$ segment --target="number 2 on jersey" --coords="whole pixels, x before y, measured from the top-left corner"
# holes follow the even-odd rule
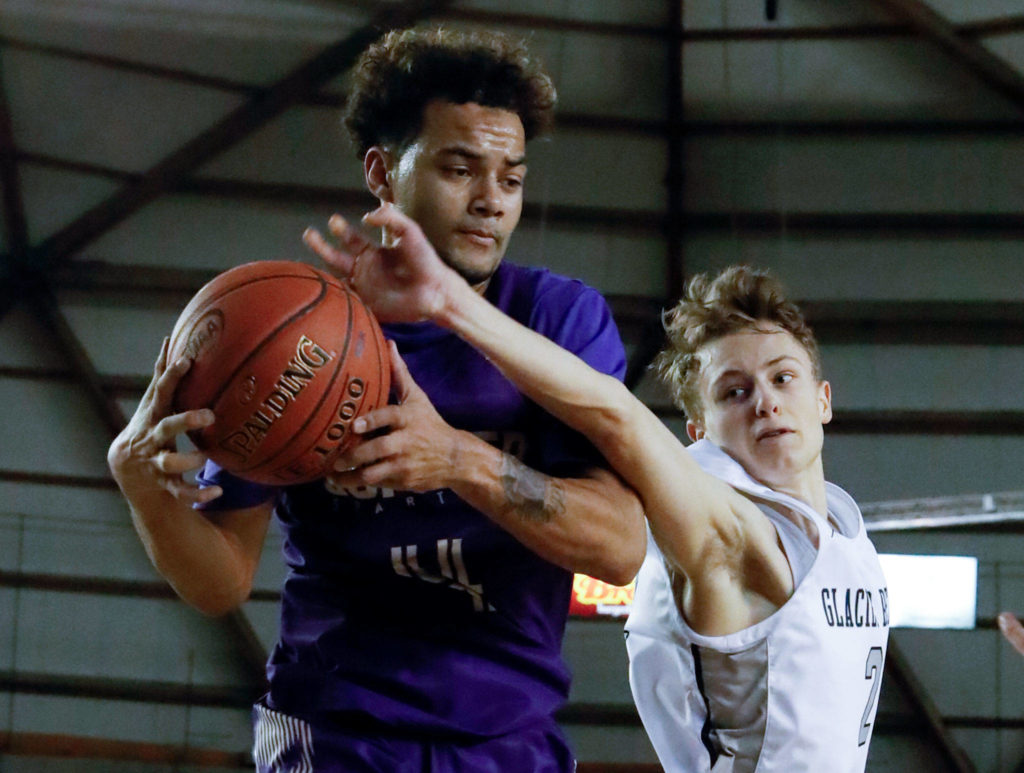
[[[859,747],[867,742],[871,728],[871,716],[878,697],[884,662],[884,656],[881,647],[872,647],[869,652],[865,667],[865,679],[872,680],[869,696],[864,711],[859,732]]]

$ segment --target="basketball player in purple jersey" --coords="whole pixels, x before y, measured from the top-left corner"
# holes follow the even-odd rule
[[[484,357],[443,328],[427,323],[386,326],[385,332],[401,353],[396,377],[385,468],[378,465],[371,484],[361,470],[340,470],[329,479],[278,490],[241,481],[207,462],[194,487],[181,476],[206,461],[199,454],[175,452],[176,435],[216,421],[208,410],[171,414],[170,397],[189,362],[167,362],[166,341],[149,388],[130,424],[110,448],[109,463],[152,561],[184,600],[210,615],[227,612],[247,599],[272,512],[282,525],[288,574],[283,589],[279,640],[268,662],[269,694],[254,708],[255,758],[259,773],[359,771],[509,771],[565,773],[574,769],[573,755],[552,717],[568,696],[569,675],[560,653],[574,570],[623,585],[635,576],[644,555],[644,524],[638,500],[587,442],[526,399]],[[501,262],[522,208],[526,142],[550,124],[555,89],[521,44],[499,36],[436,30],[392,33],[370,48],[355,67],[345,115],[372,193],[417,221],[437,252],[482,296],[520,322],[565,347],[602,372],[622,378],[625,356],[606,302],[581,282]]]

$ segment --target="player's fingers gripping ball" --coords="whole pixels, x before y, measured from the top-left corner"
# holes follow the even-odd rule
[[[210,408],[217,418],[212,426],[188,432],[195,445],[226,470],[250,481],[279,485],[302,483],[326,475],[335,457],[354,441],[351,425],[355,418],[386,404],[391,380],[387,345],[372,313],[346,284],[306,264],[284,261],[262,261],[243,265],[221,273],[199,291],[182,312],[172,333],[168,363],[186,355],[194,361],[173,395],[175,411]]]

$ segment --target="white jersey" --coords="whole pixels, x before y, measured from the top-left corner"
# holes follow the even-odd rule
[[[634,605],[626,625],[631,689],[642,720],[666,773],[863,773],[877,705],[888,634],[887,587],[875,549],[867,537],[859,508],[849,495],[834,484],[826,484],[829,516],[838,529],[807,505],[755,482],[733,459],[708,441],[697,442],[688,449],[704,470],[739,490],[797,511],[817,525],[819,549],[787,518],[766,505],[760,507],[776,528],[793,570],[795,589],[789,600],[768,618],[740,632],[724,636],[703,636],[690,629],[677,608],[662,554],[649,534],[647,556],[638,576]]]

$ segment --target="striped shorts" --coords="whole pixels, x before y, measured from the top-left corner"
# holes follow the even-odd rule
[[[254,733],[255,738],[253,752],[257,773],[314,773],[313,758],[313,736],[312,727],[305,721],[271,709],[261,702],[254,705],[253,711]]]
[[[560,731],[554,724],[510,735],[468,744],[437,743],[406,738],[388,738],[352,733],[333,727],[316,727],[303,720],[269,708],[262,701],[254,706],[254,758],[257,773],[511,773],[574,773],[576,766],[572,753]]]

